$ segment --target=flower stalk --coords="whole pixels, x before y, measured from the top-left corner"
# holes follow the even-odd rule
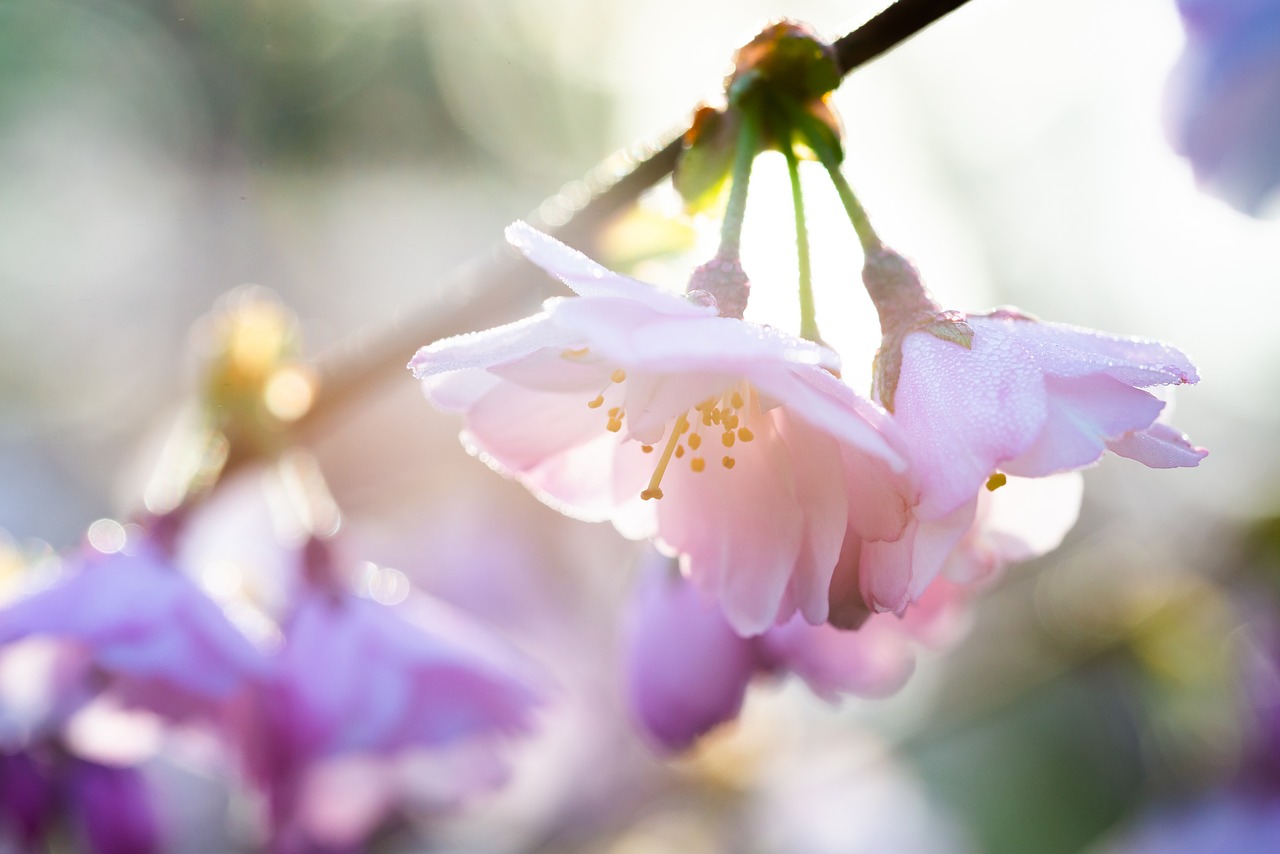
[[[800,337],[812,341],[821,341],[816,320],[816,308],[813,293],[809,239],[798,165],[798,159],[792,145],[788,144],[781,147],[788,167],[796,225],[796,240],[798,271],[798,294],[800,305]]]

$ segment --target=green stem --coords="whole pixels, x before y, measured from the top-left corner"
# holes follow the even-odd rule
[[[826,168],[831,179],[834,184],[865,253],[869,253],[883,248],[883,243],[872,226],[866,213],[840,169],[838,164],[831,163],[824,160],[823,164]]]
[[[742,119],[732,174],[730,192],[722,222],[720,247],[718,257],[737,260],[740,255],[741,234],[745,217],[748,187],[753,161],[758,151],[760,132],[758,123],[749,109],[741,112]]]
[[[794,114],[797,128],[802,131],[806,141],[826,169],[833,183],[865,253],[881,249],[883,244],[871,224],[868,216],[840,169],[840,159],[837,153],[823,136],[813,127],[814,119],[798,114]]]
[[[797,158],[791,144],[781,146],[787,163],[791,186],[796,225],[796,240],[799,276],[798,291],[800,306],[800,337],[813,341],[820,341],[816,319],[816,310],[812,287],[812,280],[809,239]]]

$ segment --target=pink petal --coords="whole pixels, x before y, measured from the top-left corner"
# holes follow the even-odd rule
[[[1002,324],[990,322],[976,326],[971,350],[921,331],[907,336],[903,344],[903,364],[895,398],[895,418],[909,444],[923,490],[916,514],[925,519],[939,518],[971,500],[988,477],[1005,461],[1017,457],[1030,447],[1043,428],[1047,412],[1046,393],[1040,371]]]
[[[695,474],[681,459],[668,468],[662,486],[666,496],[658,501],[659,538],[679,554],[690,578],[700,589],[718,597],[729,623],[742,635],[760,634],[775,622],[803,543],[804,517],[795,497],[794,475],[788,452],[769,419],[758,420],[755,439],[734,456],[736,463],[731,471],[720,464],[724,449],[706,447],[706,470]]]
[[[1045,377],[1048,397],[1048,414],[1042,431],[1027,451],[1002,465],[1004,472],[1026,477],[1038,477],[1057,472],[1080,468],[1096,461],[1106,449],[1107,440],[1150,425],[1165,405],[1149,393],[1125,384],[1104,373],[1075,378]]]
[[[1208,454],[1207,450],[1192,445],[1186,436],[1171,426],[1163,423],[1156,423],[1147,429],[1134,432],[1108,442],[1108,448],[1119,455],[1130,458],[1154,468],[1194,467]]]
[[[968,321],[977,330],[1001,327],[1016,338],[1045,373],[1061,377],[1077,377],[1098,373],[1105,374],[1125,384],[1139,387],[1198,382],[1197,372],[1186,356],[1176,349],[1158,341],[1109,335],[1081,327],[1008,317],[971,316]]]
[[[865,697],[885,697],[899,690],[907,681],[914,669],[915,658],[908,638],[897,617],[890,615],[876,615],[856,631],[842,631],[828,625],[812,626],[797,618],[772,629],[759,639],[766,656],[775,666],[794,672],[820,697],[835,702],[843,692]]]
[[[532,262],[550,274],[558,278],[582,297],[623,297],[665,314],[714,315],[717,311],[712,307],[700,306],[681,297],[658,289],[651,285],[613,272],[584,255],[521,221],[517,221],[506,228],[506,237],[509,243],[518,249]]]
[[[914,519],[901,538],[894,542],[868,542],[863,545],[859,568],[861,589],[866,603],[876,610],[900,613],[912,601],[918,598],[938,574],[949,556],[971,525],[976,508],[976,497],[940,519],[929,520]]]
[[[477,450],[485,452],[505,471],[516,473],[527,471],[545,461],[598,438],[605,430],[606,415],[600,410],[587,407],[590,398],[581,394],[557,394],[534,391],[509,383],[504,383],[494,389],[471,408],[467,423],[467,434]]]
[[[906,460],[889,438],[894,432],[893,425],[880,409],[860,398],[843,383],[821,368],[762,366],[749,375],[750,382],[765,395],[789,407],[796,415],[829,434],[883,460],[896,470],[906,469]]]
[[[470,368],[486,368],[521,358],[543,348],[566,348],[574,345],[574,335],[549,321],[548,313],[544,312],[502,326],[442,339],[419,349],[407,366],[418,379]]]
[[[790,583],[790,597],[793,604],[810,623],[818,624],[827,620],[829,591],[833,571],[840,552],[848,517],[848,490],[842,477],[836,475],[841,457],[840,447],[834,439],[795,416],[787,408],[774,409],[774,420],[790,455],[794,474],[795,498],[801,508],[805,508],[803,540]]]

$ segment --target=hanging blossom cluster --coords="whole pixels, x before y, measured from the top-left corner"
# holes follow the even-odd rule
[[[547,301],[540,313],[510,325],[438,341],[420,349],[409,365],[433,404],[465,415],[464,444],[490,466],[519,480],[544,502],[573,517],[610,521],[627,537],[650,540],[678,561],[681,579],[660,575],[642,583],[628,647],[633,703],[643,727],[664,747],[681,748],[705,729],[736,714],[746,682],[757,672],[796,672],[821,695],[886,693],[899,686],[910,668],[910,641],[924,637],[934,616],[962,604],[974,583],[990,578],[1005,564],[1053,549],[1074,522],[1080,498],[1078,472],[1108,451],[1157,468],[1195,466],[1206,454],[1160,418],[1166,405],[1151,389],[1197,382],[1196,370],[1182,353],[1165,344],[1041,321],[1015,308],[972,314],[942,308],[925,289],[914,266],[882,242],[840,171],[839,123],[826,98],[840,78],[829,49],[801,27],[785,23],[771,27],[740,51],[723,109],[700,112],[675,181],[692,208],[708,208],[727,192],[719,252],[692,274],[686,294],[677,295],[614,272],[521,222],[506,230],[509,242],[576,295]],[[819,161],[837,187],[864,251],[863,281],[883,327],[872,397],[864,397],[840,379],[840,359],[818,336],[798,169],[810,157]],[[796,203],[801,328],[798,335],[742,319],[752,289],[738,256],[752,160],[767,147],[787,157]],[[994,505],[1024,503],[1029,489],[1043,510],[1029,519]]]

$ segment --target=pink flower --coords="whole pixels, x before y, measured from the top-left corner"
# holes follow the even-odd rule
[[[937,520],[972,501],[983,484],[999,472],[1031,478],[1078,469],[1096,462],[1107,449],[1155,468],[1195,466],[1207,453],[1191,445],[1183,435],[1156,420],[1165,404],[1145,388],[1198,382],[1195,369],[1183,354],[1168,345],[1148,340],[1117,337],[1077,327],[1040,322],[1011,310],[1000,310],[987,315],[969,315],[964,319],[973,332],[969,347],[920,330],[907,334],[902,343],[902,363],[894,397],[894,420],[901,429],[920,479],[923,493],[914,513],[922,520]]]
[[[843,631],[829,625],[812,626],[798,616],[755,637],[742,637],[732,629],[721,610],[675,572],[667,561],[654,560],[646,569],[633,603],[625,643],[627,692],[633,715],[644,733],[660,750],[684,750],[705,732],[738,716],[750,681],[759,676],[792,673],[800,677],[815,694],[832,703],[847,693],[869,698],[888,696],[902,687],[914,669],[914,644],[947,645],[956,638],[964,594],[958,587],[940,579],[903,619],[889,613],[872,616],[855,631]]]
[[[910,459],[913,501],[905,533],[894,540],[846,544],[831,592],[839,623],[849,624],[859,604],[851,592],[855,586],[869,609],[898,611],[922,594],[966,535],[981,537],[981,522],[974,528],[980,492],[1001,488],[1010,475],[1035,478],[1091,466],[1107,449],[1157,468],[1195,466],[1207,453],[1158,419],[1165,404],[1145,388],[1197,382],[1195,369],[1181,352],[1160,342],[1111,336],[1078,327],[1041,322],[1008,308],[983,315],[940,314],[921,286],[913,267],[890,251],[883,251],[864,272],[870,289],[879,294],[885,342],[878,357],[878,394],[891,407]],[[986,560],[991,566],[1021,556]]]
[[[886,434],[893,429],[882,411],[829,374],[837,358],[825,347],[717,313],[713,300],[678,296],[614,273],[520,222],[506,235],[528,258],[569,285],[579,297],[549,300],[541,313],[510,325],[435,342],[419,351],[409,365],[434,404],[466,414],[465,444],[491,466],[518,479],[543,500],[568,514],[590,520],[611,520],[622,533],[633,538],[654,537],[662,547],[680,556],[690,579],[721,602],[731,626],[743,634],[759,633],[799,611],[814,624],[826,620],[828,585],[848,524],[871,540],[898,536],[905,521],[899,501],[896,515],[885,510],[877,489],[862,489],[851,475],[882,477],[906,465]]]

